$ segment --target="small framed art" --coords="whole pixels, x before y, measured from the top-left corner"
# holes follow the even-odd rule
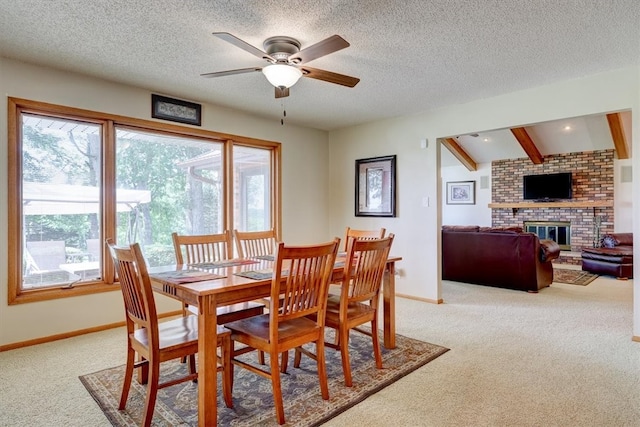
[[[201,126],[201,106],[202,105],[186,101],[165,97],[160,95],[152,94],[152,117],[155,118],[194,125]]]
[[[475,204],[475,181],[459,181],[457,182],[447,182],[447,195],[446,204]]]

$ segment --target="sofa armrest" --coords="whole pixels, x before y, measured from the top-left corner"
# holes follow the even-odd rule
[[[541,239],[540,242],[540,260],[543,262],[549,262],[553,260],[558,258],[560,254],[560,248],[558,244],[554,241],[549,239]]]
[[[610,235],[614,237],[617,242],[616,246],[621,245],[627,246],[632,246],[633,244],[633,233],[611,233]]]

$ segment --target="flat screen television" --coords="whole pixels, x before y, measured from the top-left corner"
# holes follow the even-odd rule
[[[572,199],[572,175],[570,171],[561,173],[530,175],[523,176],[523,200],[549,201],[568,199]]]

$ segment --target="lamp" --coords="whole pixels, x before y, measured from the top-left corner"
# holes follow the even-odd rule
[[[283,87],[288,88],[294,85],[302,75],[302,71],[294,66],[283,64],[272,64],[262,68],[262,71],[269,82],[276,87]]]

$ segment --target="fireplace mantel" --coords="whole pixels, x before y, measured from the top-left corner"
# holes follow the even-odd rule
[[[494,203],[489,203],[488,207],[493,209],[508,208],[512,209],[529,208],[584,208],[607,207],[613,207],[613,201],[599,200],[601,201],[581,201],[549,202],[516,202]]]

